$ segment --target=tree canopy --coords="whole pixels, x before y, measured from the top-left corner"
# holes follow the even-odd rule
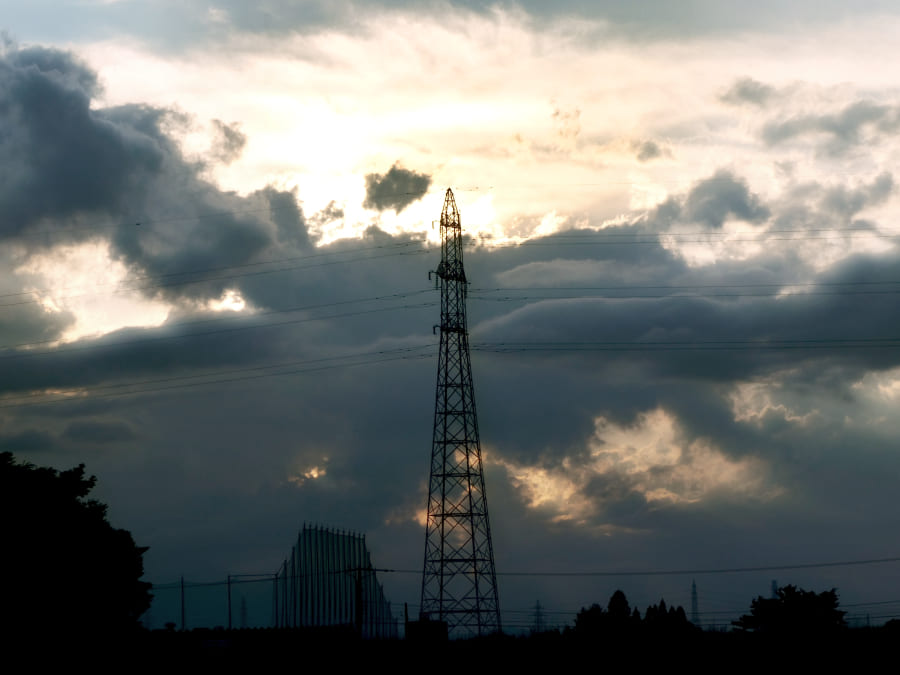
[[[144,547],[137,547],[129,531],[112,527],[106,518],[107,506],[87,496],[97,483],[95,476],[85,477],[84,465],[64,471],[17,462],[11,453],[3,451],[0,455],[0,506],[2,510],[4,555],[0,557],[0,579],[5,629],[14,633],[31,632],[77,633],[94,632],[108,633],[137,627],[139,618],[151,603],[150,584],[142,581]]]
[[[637,632],[676,633],[694,630],[693,625],[688,622],[683,607],[667,607],[663,598],[658,605],[648,606],[643,620],[637,608],[632,611],[624,592],[617,590],[610,598],[606,610],[596,603],[589,608],[584,608],[576,615],[573,633],[577,636],[590,636],[604,634],[616,637],[633,634]]]
[[[759,597],[751,602],[751,613],[732,623],[740,630],[777,634],[800,633],[819,633],[833,631],[847,627],[844,618],[845,612],[838,609],[839,603],[836,589],[819,593],[804,590],[791,584],[777,589],[776,597],[772,598]]]

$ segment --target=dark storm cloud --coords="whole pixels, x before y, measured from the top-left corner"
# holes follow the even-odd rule
[[[57,0],[34,0],[24,5],[14,0],[2,0],[16,20],[11,27],[22,39],[65,42],[77,39],[99,40],[126,34],[163,48],[181,51],[205,44],[226,42],[237,33],[281,36],[296,33],[305,34],[331,28],[348,31],[361,31],[366,17],[400,12],[431,16],[438,12],[445,14],[469,12],[490,16],[497,8],[523,11],[538,22],[584,18],[602,23],[605,36],[621,39],[683,39],[760,30],[781,31],[801,26],[808,30],[824,23],[867,14],[896,14],[896,4],[888,0],[867,0],[853,3],[852,8],[839,0],[785,3],[774,0],[763,0],[745,8],[712,0],[687,0],[676,5],[660,0],[638,3],[623,3],[616,0],[563,0],[551,3],[534,0],[519,0],[513,3],[476,0],[453,0],[449,2],[422,2],[418,0],[380,0],[362,3],[348,0],[271,0],[249,3],[238,0],[222,0],[213,6],[203,2],[179,2],[172,0],[105,3],[61,3]],[[55,16],[54,22],[46,22],[47,15]]]
[[[188,161],[166,131],[167,123],[179,120],[173,112],[148,106],[126,105],[110,108],[91,107],[97,91],[95,75],[67,52],[38,48],[10,49],[0,58],[0,91],[3,97],[0,118],[6,132],[0,138],[0,199],[6,208],[0,236],[30,249],[100,238],[111,242],[111,255],[125,263],[136,277],[165,277],[166,283],[152,284],[151,294],[199,299],[218,297],[232,281],[207,273],[211,270],[292,256],[311,246],[305,221],[294,194],[267,187],[246,197],[220,191],[201,177],[203,165]],[[235,128],[213,121],[221,136],[215,150],[220,161],[235,157],[246,140]]]
[[[786,120],[769,122],[763,127],[762,136],[766,143],[773,146],[807,135],[822,135],[828,140],[822,146],[824,152],[832,156],[841,156],[857,146],[869,143],[881,135],[894,133],[900,126],[900,106],[887,105],[868,101],[859,101],[849,105],[839,112],[825,114],[796,116]]]
[[[331,201],[327,206],[310,218],[311,220],[321,225],[344,219],[344,210],[339,207],[335,201]]]
[[[431,183],[431,177],[426,174],[404,169],[397,163],[385,174],[372,173],[366,175],[366,200],[362,203],[364,207],[380,211],[392,209],[399,213],[407,206],[421,198],[427,191]]]
[[[712,228],[721,228],[727,219],[732,218],[756,224],[764,221],[770,216],[770,211],[760,200],[757,195],[751,193],[746,183],[727,171],[720,170],[715,175],[696,184],[688,195],[680,217],[686,222],[700,223]]]
[[[48,313],[37,301],[33,293],[23,292],[23,281],[28,284],[28,275],[23,274],[15,275],[6,271],[0,281],[0,351],[21,345],[39,343],[47,344],[58,338],[62,332],[74,322],[74,316],[66,312]],[[13,270],[21,262],[8,259],[0,252],[0,270]]]
[[[0,367],[4,380],[4,390],[8,392],[50,389],[66,389],[137,377],[144,379],[180,372],[203,372],[208,369],[230,366],[236,368],[251,363],[284,356],[283,333],[275,326],[253,330],[254,323],[239,317],[217,317],[218,321],[204,324],[200,314],[193,322],[174,326],[146,329],[123,329],[99,338],[90,338],[49,350],[30,350],[8,351],[0,354]],[[114,387],[108,393],[117,393]]]
[[[752,292],[740,298],[683,297],[676,286],[670,291],[655,287],[651,298],[626,297],[549,299],[532,302],[478,325],[472,336],[476,348],[483,342],[502,350],[508,344],[515,353],[519,344],[532,342],[563,346],[559,359],[578,362],[585,357],[563,348],[567,345],[597,345],[603,348],[592,357],[597,368],[619,367],[630,361],[659,375],[718,382],[738,381],[790,367],[799,368],[803,362],[840,364],[852,372],[888,368],[900,363],[890,349],[850,349],[841,341],[866,340],[866,336],[892,337],[900,334],[900,323],[889,317],[894,298],[890,293],[867,293],[858,287],[860,282],[883,283],[900,278],[900,260],[896,256],[860,256],[849,259],[818,279],[826,288],[836,287],[839,292],[802,292],[784,296],[753,297]],[[807,340],[823,341],[814,348],[802,349]],[[789,343],[786,349],[777,349],[777,343]],[[839,323],[829,317],[842,317]]]
[[[122,127],[102,111],[90,110],[91,97],[96,93],[96,78],[86,67],[64,52],[35,47],[12,51],[0,57],[0,88],[3,104],[0,108],[0,125],[5,130],[0,140],[0,203],[4,203],[4,216],[0,231],[0,237],[11,239],[44,222],[50,227],[59,224],[59,219],[86,214],[101,215],[125,207],[125,196],[162,168],[165,150],[159,146],[160,135],[148,137],[143,129]],[[157,123],[162,113],[141,109],[141,114]],[[94,233],[86,231],[71,236],[88,237]]]
[[[136,440],[136,435],[129,425],[124,423],[94,420],[87,420],[69,423],[62,435],[64,439],[78,443],[103,444],[108,444]]]
[[[247,136],[240,131],[239,127],[236,123],[229,125],[217,119],[212,120],[215,133],[211,153],[214,159],[224,164],[228,164],[239,158],[247,142]]]
[[[725,102],[735,104],[750,103],[762,107],[775,95],[775,88],[750,78],[746,77],[736,81],[729,90],[722,95],[721,99]]]
[[[775,214],[772,220],[772,228],[782,230],[794,230],[832,228],[846,230],[843,235],[836,233],[830,236],[852,237],[852,232],[874,231],[878,229],[875,224],[857,217],[864,209],[884,203],[894,193],[894,181],[891,173],[883,172],[867,183],[855,185],[834,185],[828,186],[817,183],[800,184],[786,190],[778,205],[774,206]]]
[[[839,218],[850,218],[866,208],[881,204],[893,193],[894,187],[893,177],[890,173],[884,172],[877,176],[870,185],[865,185],[855,188],[850,188],[839,186],[827,190],[821,202],[821,207],[823,211],[835,214]]]
[[[634,142],[633,149],[635,150],[637,159],[642,162],[646,162],[660,157],[668,153],[658,143],[652,140]]]

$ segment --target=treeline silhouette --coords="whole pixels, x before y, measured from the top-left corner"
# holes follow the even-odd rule
[[[595,639],[599,637],[611,637],[618,638],[642,633],[649,634],[681,634],[699,629],[688,621],[683,607],[668,607],[662,598],[658,604],[647,607],[643,617],[637,607],[632,610],[624,592],[618,589],[610,598],[605,611],[598,603],[583,609],[575,616],[574,627],[564,629],[567,635],[576,639]]]
[[[874,655],[894,646],[900,638],[900,621],[894,620],[876,628],[848,628],[836,589],[815,592],[789,585],[779,587],[773,597],[752,599],[748,613],[733,622],[729,632],[702,631],[688,620],[683,606],[668,606],[664,599],[642,611],[631,605],[622,589],[613,593],[604,607],[597,603],[580,609],[572,626],[517,636],[501,635],[442,643],[389,640],[364,640],[349,626],[229,630],[223,628],[177,631],[172,623],[164,630],[145,630],[138,621],[150,605],[150,585],[142,580],[144,547],[137,546],[128,531],[112,527],[106,518],[106,505],[88,497],[97,480],[85,475],[84,465],[63,471],[16,461],[10,452],[0,452],[0,503],[4,516],[0,562],[0,597],[2,601],[2,636],[6,646],[28,642],[127,645],[132,649],[161,655],[202,651],[257,653],[290,652],[302,647],[371,659],[404,655],[427,658],[436,652],[466,659],[480,654],[499,653],[515,662],[534,666],[533,659],[608,650],[615,655],[605,663],[622,663],[663,653],[691,658],[757,658],[759,654],[804,655],[807,660],[824,655]]]

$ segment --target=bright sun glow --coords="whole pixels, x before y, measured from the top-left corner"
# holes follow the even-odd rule
[[[220,299],[209,301],[208,306],[212,311],[225,311],[240,312],[245,308],[246,304],[243,298],[237,290],[226,290]]]
[[[108,243],[90,242],[82,244],[56,247],[47,252],[32,255],[25,264],[15,270],[17,274],[29,279],[25,287],[48,313],[70,312],[74,320],[61,337],[61,342],[70,342],[86,336],[98,336],[126,327],[145,327],[162,325],[171,309],[165,302],[149,299],[127,282],[128,272],[123,263],[110,259]]]

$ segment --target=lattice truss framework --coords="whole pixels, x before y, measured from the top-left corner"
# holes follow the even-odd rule
[[[452,191],[447,189],[441,219],[442,258],[436,273],[441,292],[440,344],[426,530],[421,606],[421,617],[445,621],[453,637],[489,634],[501,630],[499,606],[471,369],[465,306],[467,283],[463,263],[462,228]]]

